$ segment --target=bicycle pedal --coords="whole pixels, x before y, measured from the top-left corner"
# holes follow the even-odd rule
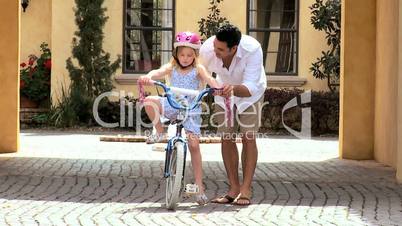
[[[187,184],[185,188],[185,193],[188,195],[193,195],[199,193],[199,189],[198,185],[194,184]]]

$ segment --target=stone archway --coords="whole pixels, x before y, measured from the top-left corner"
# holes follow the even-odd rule
[[[19,46],[20,38],[19,34],[20,30],[20,6],[19,1],[0,0],[0,22],[1,20],[0,30],[0,99],[0,153],[15,152],[19,150]]]

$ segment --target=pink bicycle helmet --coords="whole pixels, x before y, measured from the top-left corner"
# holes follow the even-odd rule
[[[197,50],[198,48],[199,50],[201,46],[201,42],[200,37],[198,34],[191,32],[181,32],[176,35],[176,40],[174,44],[175,49],[176,48],[180,46],[183,46],[190,47]]]

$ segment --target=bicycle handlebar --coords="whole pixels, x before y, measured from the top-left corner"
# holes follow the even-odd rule
[[[221,88],[206,88],[200,91],[180,88],[174,87],[170,87],[165,84],[158,81],[151,80],[151,83],[158,86],[162,87],[169,103],[173,108],[181,110],[192,110],[198,106],[203,97],[207,94],[212,94],[216,91],[219,91],[223,89]],[[189,106],[184,106],[173,98],[173,93],[180,93],[193,96],[197,96],[195,98]]]

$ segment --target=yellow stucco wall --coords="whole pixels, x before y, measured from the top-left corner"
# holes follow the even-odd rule
[[[66,61],[72,54],[72,40],[74,36],[74,31],[77,29],[75,23],[75,17],[73,9],[75,6],[74,0],[65,0],[61,1],[53,1],[52,8],[52,37],[51,35],[52,43],[52,55],[53,59],[52,64],[52,99],[55,104],[58,100],[60,98],[62,86],[68,87],[70,82],[69,76],[66,67]],[[104,40],[103,49],[111,54],[111,61],[113,61],[117,58],[117,54],[122,54],[122,19],[123,1],[116,1],[106,0],[103,6],[107,8],[106,14],[109,18],[104,28],[105,39]],[[117,74],[121,74],[121,69],[117,70]],[[126,88],[124,87],[117,86],[117,89]]]
[[[112,62],[117,59],[117,55],[122,55],[123,43],[122,45],[123,29],[122,17],[123,13],[123,1],[114,1],[106,0],[104,5],[107,9],[107,15],[110,17],[105,25],[104,30],[105,37],[103,46],[106,51],[110,53]],[[116,71],[121,74],[121,69]]]
[[[329,48],[326,44],[325,36],[324,32],[317,31],[311,24],[310,19],[311,15],[311,11],[308,7],[312,5],[316,0],[301,0],[300,3],[299,41],[299,71],[298,76],[307,80],[306,84],[302,87],[305,89],[320,90],[329,90],[327,86],[327,80],[321,80],[314,78],[312,74],[309,70],[312,63],[316,61],[316,58],[320,57],[322,51],[325,51]]]
[[[0,28],[0,79],[0,141],[0,153],[15,152],[19,150],[19,67],[19,43],[20,39],[19,34],[20,25],[19,20],[20,14],[19,1],[0,0],[0,19],[1,23]]]
[[[398,34],[395,30],[398,23],[398,0],[377,0],[377,17],[376,70],[375,103],[375,123],[374,156],[376,160],[387,165],[396,167],[397,153],[397,127],[395,123],[397,120],[397,104],[398,88],[397,90],[398,68],[394,66],[398,64],[398,49],[394,47],[398,46]]]
[[[192,7],[189,9],[189,0],[176,0],[176,31],[186,31],[186,30],[198,32],[198,21],[202,18],[206,18],[209,13],[208,9],[209,5],[209,1],[204,0],[202,1],[192,1],[191,3]],[[246,11],[247,1],[243,0],[225,0],[218,5],[221,10],[221,16],[226,18],[233,24],[235,24],[244,34],[246,31]]]
[[[74,15],[73,8],[74,4],[75,4],[73,0],[69,0],[65,1],[54,1],[52,5],[52,30],[51,34],[52,46],[52,70],[51,89],[52,101],[56,104],[61,94],[62,86],[69,87],[69,79],[67,71],[65,68],[66,66],[66,60],[71,54],[71,45],[74,32],[76,28],[74,22]]]
[[[340,113],[340,132],[339,136],[340,154],[341,158],[354,159],[373,159],[374,133],[374,100],[376,52],[375,50],[376,40],[376,0],[342,0],[342,7],[341,72]]]
[[[311,11],[308,7],[312,5],[316,0],[302,0],[299,7],[300,12],[299,33],[299,55],[298,76],[307,80],[306,84],[302,88],[306,89],[321,90],[328,90],[326,80],[315,79],[309,69],[313,61],[322,54],[320,52],[327,49],[325,38],[325,33],[315,30],[310,21]],[[206,17],[208,14],[209,1],[203,1],[191,2],[197,10],[188,10],[188,1],[182,0],[177,0],[176,5],[176,10],[177,14],[176,19],[176,31],[189,30],[194,31],[198,31],[198,26],[197,21],[199,21],[201,17]],[[246,15],[247,5],[247,1],[243,0],[226,0],[220,4],[221,15],[227,18],[232,23],[238,26],[244,34],[246,33],[247,21]]]
[[[26,8],[26,12],[21,12],[21,49],[20,56],[22,61],[28,61],[28,55],[32,54],[39,55],[40,53],[40,46],[42,42],[48,43],[51,49],[51,27],[52,15],[51,11],[52,7],[52,0],[35,0],[29,2],[29,6]]]
[[[398,111],[398,119],[397,123],[398,127],[397,136],[397,168],[397,179],[399,183],[402,183],[402,138],[401,140],[402,134],[402,27],[401,29],[402,23],[402,0],[399,0],[398,10],[399,8],[398,23],[399,36],[398,40],[399,50],[398,59],[399,59],[398,63],[399,67],[398,78]]]
[[[188,8],[189,1],[185,0],[176,0],[176,6],[175,29],[176,32],[183,31],[193,31],[198,33],[199,28],[197,23],[202,17],[206,18],[208,14],[209,1],[195,1],[191,2],[192,10]],[[247,1],[241,0],[227,0],[222,2],[219,6],[221,10],[221,16],[226,18],[232,23],[239,27],[239,28],[244,34],[246,31],[246,7]],[[131,92],[134,96],[138,96],[137,86],[133,85],[122,85],[116,84],[116,90],[122,90],[127,93],[127,92]],[[146,87],[146,91],[150,92],[155,93],[154,88]],[[118,45],[122,46],[121,39]]]
[[[67,0],[65,1],[53,1],[52,10],[52,15],[65,15],[63,16],[52,16],[52,48],[53,52],[52,81],[52,95],[54,101],[58,99],[60,91],[60,83],[69,84],[68,71],[65,68],[65,61],[71,54],[71,41],[73,37],[73,33],[76,28],[74,22],[74,14],[72,10],[74,4],[74,0]],[[315,58],[319,56],[321,51],[327,48],[325,42],[323,33],[315,30],[310,23],[310,11],[308,8],[315,0],[301,1],[300,10],[299,68],[299,77],[307,79],[307,83],[303,88],[319,90],[327,89],[326,81],[318,80],[312,77],[308,69]],[[122,54],[122,25],[123,1],[116,1],[106,0],[104,5],[107,9],[107,13],[109,19],[105,26],[105,36],[104,49],[111,54],[113,60],[117,54]],[[197,22],[202,17],[206,17],[208,14],[209,1],[196,1],[192,2],[192,8],[198,10],[188,10],[188,1],[182,0],[176,0],[176,16],[175,20],[176,24],[175,30],[180,31],[189,30],[198,31],[198,26]],[[220,3],[221,15],[227,17],[229,21],[235,24],[241,29],[243,33],[246,33],[246,7],[247,1],[243,0],[227,0]],[[132,85],[122,85],[114,82],[116,90],[123,90],[126,92],[133,92],[137,95],[136,86]],[[122,75],[122,70],[118,69],[116,76]]]

